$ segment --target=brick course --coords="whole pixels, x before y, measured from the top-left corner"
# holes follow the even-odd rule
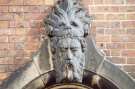
[[[38,49],[41,42],[42,34],[44,33],[43,20],[46,15],[51,11],[51,8],[55,2],[52,0],[5,0],[0,0],[0,83],[5,79],[14,71],[21,66],[22,66],[27,62],[31,60],[30,58],[32,54],[33,53]],[[91,32],[94,37],[95,37],[96,41],[97,47],[103,50],[106,54],[110,61],[117,65],[121,68],[128,72],[131,76],[135,78],[135,24],[135,0],[81,0],[83,1],[84,7],[88,9],[89,13],[93,18]]]

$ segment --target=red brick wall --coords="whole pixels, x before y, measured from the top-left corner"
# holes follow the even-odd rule
[[[96,41],[98,47],[102,49],[103,49],[106,54],[107,57],[111,59],[109,60],[122,68],[122,69],[126,71],[135,78],[135,0],[83,0],[85,1],[89,1],[89,5],[86,6],[88,6],[90,15],[92,15],[94,19],[92,25],[92,32],[96,33],[94,34]]]
[[[36,51],[39,47],[40,45],[43,32],[43,28],[44,29],[42,25],[43,19],[50,10],[51,5],[53,4],[51,0],[0,0],[0,82],[5,79],[15,70],[27,62],[31,60],[30,58],[32,53]],[[88,8],[90,14],[93,18],[92,25],[92,34],[95,38],[97,43],[97,46],[105,51],[106,55],[106,56],[110,58],[112,62],[116,64],[133,76],[135,76],[135,22],[135,0],[83,0],[83,4],[84,4],[86,8]]]

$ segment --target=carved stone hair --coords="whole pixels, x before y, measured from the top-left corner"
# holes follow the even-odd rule
[[[58,0],[57,4],[56,5],[53,9],[53,10],[47,17],[44,21],[48,36],[53,37],[61,37],[65,36],[72,37],[84,37],[88,35],[89,26],[90,22],[90,17],[88,15],[87,11],[83,9],[79,2],[81,0]],[[77,30],[68,29],[68,26],[69,24],[75,26],[79,25],[83,25],[83,29],[82,27],[81,31],[76,29]],[[79,22],[79,24],[76,24],[75,21],[75,20],[77,20],[76,22]],[[65,28],[63,29],[59,28],[61,27]]]

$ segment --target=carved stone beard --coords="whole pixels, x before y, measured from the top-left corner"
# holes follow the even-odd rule
[[[63,59],[62,58],[59,54],[59,56],[55,56],[55,58],[53,62],[54,62],[54,68],[56,72],[56,81],[57,83],[64,82],[82,82],[83,75],[83,71],[85,63],[85,57],[83,53],[81,56],[81,58],[75,58],[75,57],[68,61]]]

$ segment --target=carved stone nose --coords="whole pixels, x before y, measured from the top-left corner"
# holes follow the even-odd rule
[[[72,27],[69,26],[65,27],[65,29],[72,29],[70,28]]]
[[[70,25],[66,25],[65,28],[66,29],[71,29],[71,26]]]
[[[70,60],[71,60],[72,56],[72,54],[69,48],[67,54],[67,59]]]

